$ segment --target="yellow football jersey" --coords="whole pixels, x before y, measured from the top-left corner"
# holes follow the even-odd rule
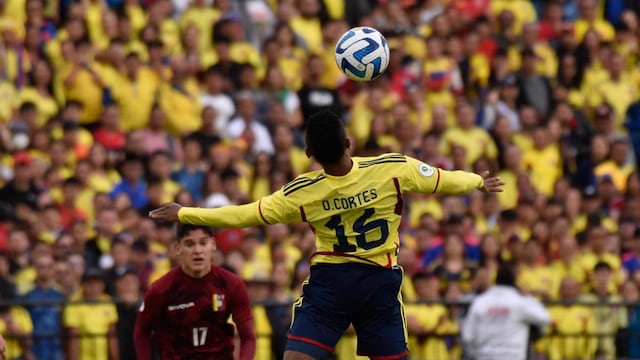
[[[391,267],[397,264],[397,253],[399,246],[398,230],[402,209],[402,193],[407,192],[462,194],[483,187],[483,180],[479,175],[460,171],[447,171],[432,167],[413,158],[400,154],[386,154],[376,157],[354,157],[352,169],[344,176],[334,176],[319,170],[303,174],[273,194],[251,204],[215,209],[183,208],[179,211],[180,222],[220,227],[243,227],[260,224],[307,222],[315,229],[317,251],[311,260],[312,264],[323,263],[341,263],[356,262]]]
[[[317,252],[311,263],[340,263],[353,261],[378,264],[389,267],[396,265],[396,256],[399,245],[398,230],[402,208],[402,195],[403,191],[436,192],[442,171],[401,154],[388,154],[374,158],[353,158],[354,165],[349,173],[343,176],[332,176],[320,170],[299,177],[271,196],[263,199],[260,207],[265,221],[269,223],[306,221],[315,228]],[[475,186],[482,184],[480,179]]]

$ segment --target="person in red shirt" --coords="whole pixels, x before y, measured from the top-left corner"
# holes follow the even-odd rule
[[[110,104],[105,107],[102,116],[100,126],[95,130],[93,134],[95,141],[103,145],[108,151],[119,151],[124,150],[126,134],[120,129],[120,113],[118,107],[114,104]]]
[[[148,290],[140,307],[134,331],[134,340],[138,360],[152,360],[152,342],[156,345],[162,359],[207,359],[234,360],[234,327],[228,322],[230,315],[236,326],[240,339],[240,360],[253,360],[256,348],[255,329],[247,289],[243,281],[236,275],[212,264],[211,258],[215,247],[211,229],[206,227],[180,224],[177,230],[178,254],[180,266],[175,268],[152,284]]]

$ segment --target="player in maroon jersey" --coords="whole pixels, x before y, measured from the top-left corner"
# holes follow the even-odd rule
[[[177,232],[179,266],[173,269],[150,286],[140,307],[136,323],[134,337],[138,360],[152,360],[152,334],[162,359],[216,359],[225,360],[234,358],[234,327],[228,321],[231,315],[237,328],[240,339],[240,360],[252,360],[255,354],[256,342],[253,320],[247,290],[243,281],[236,275],[219,267],[212,265],[211,258],[215,246],[211,229],[200,226],[179,224]]]

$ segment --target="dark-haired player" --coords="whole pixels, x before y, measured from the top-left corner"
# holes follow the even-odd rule
[[[232,360],[234,352],[234,327],[228,321],[231,315],[237,328],[240,339],[240,360],[252,360],[255,354],[256,342],[253,320],[246,287],[239,277],[221,268],[212,265],[211,260],[212,253],[215,248],[211,228],[192,225],[180,225],[177,230],[178,254],[180,265],[153,283],[145,295],[144,301],[139,310],[134,333],[135,346],[138,360],[150,360],[152,356],[152,333],[162,359],[213,359]]]
[[[444,171],[402,154],[386,154],[376,157],[351,157],[349,151],[351,143],[339,118],[332,112],[322,110],[308,120],[306,130],[306,153],[320,163],[324,169],[303,174],[273,194],[251,204],[210,209],[182,207],[177,204],[167,204],[151,212],[150,216],[155,219],[207,225],[214,227],[245,227],[263,224],[308,222],[315,231],[317,252],[313,255],[309,280],[303,288],[303,294],[294,304],[294,317],[288,336],[286,360],[323,358],[330,352],[349,325],[353,324],[358,337],[358,353],[376,359],[405,359],[408,355],[406,332],[400,292],[402,269],[397,265],[398,235],[402,207],[402,193],[411,191],[432,193],[463,194],[475,189],[493,192],[501,192],[503,183],[499,178],[459,171]]]

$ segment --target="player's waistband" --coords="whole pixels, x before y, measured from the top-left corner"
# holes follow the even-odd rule
[[[322,264],[320,263],[331,264],[344,264],[355,263],[371,265],[390,269],[397,266],[397,258],[395,254],[389,253],[380,254],[366,258],[358,255],[345,253],[326,251],[318,251],[313,254],[310,259],[311,265]]]

